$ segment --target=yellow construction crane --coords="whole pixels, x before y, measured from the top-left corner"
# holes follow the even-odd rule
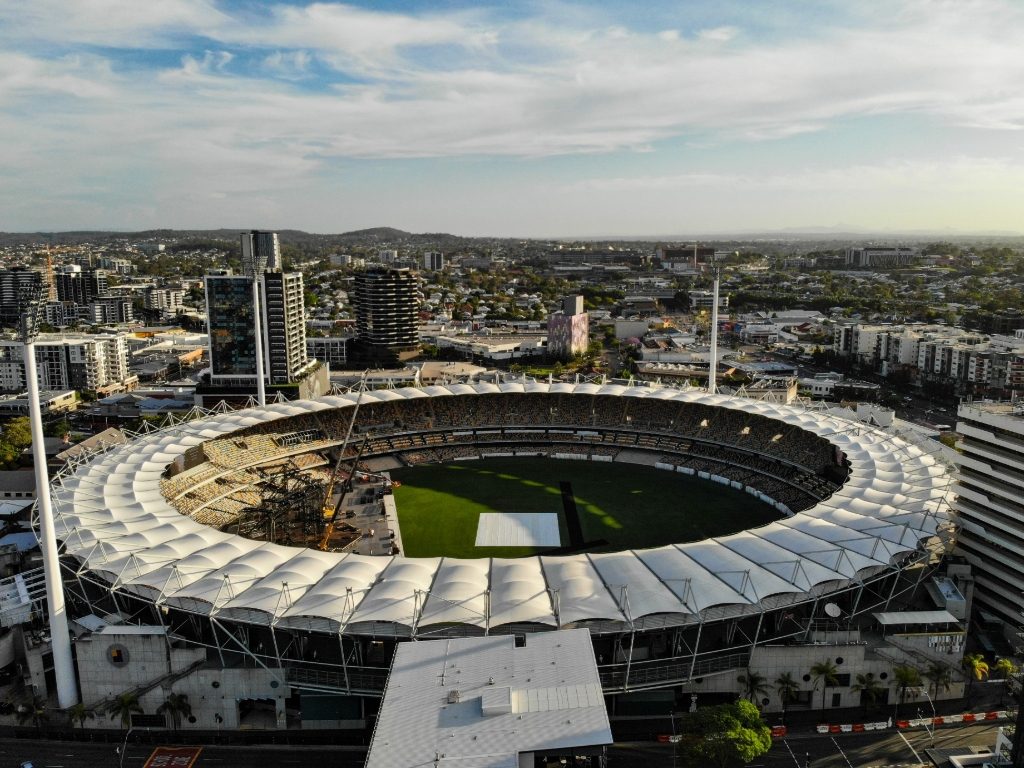
[[[358,465],[358,460],[362,453],[362,446],[349,472],[342,496],[337,505],[332,503],[334,490],[342,464],[345,458],[351,436],[356,420],[365,388],[365,374],[364,374],[351,419],[336,462],[327,485],[322,512],[323,517],[327,520],[318,548],[322,551],[326,551],[333,531],[333,526],[346,491],[351,487],[351,478]],[[365,447],[365,438],[363,443]]]

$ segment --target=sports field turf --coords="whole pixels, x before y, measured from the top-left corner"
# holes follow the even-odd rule
[[[499,458],[440,465],[427,465],[390,471],[392,478],[402,483],[394,492],[404,549],[407,556],[513,557],[537,554],[545,550],[522,547],[475,547],[477,522],[480,512],[558,512],[563,544],[569,543],[559,483],[566,480],[572,484],[585,541],[607,540],[608,545],[586,551],[609,551],[660,546],[724,535],[764,524],[780,517],[776,509],[739,490],[665,471],[637,465],[531,458]]]

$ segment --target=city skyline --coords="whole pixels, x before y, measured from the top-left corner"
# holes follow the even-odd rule
[[[824,228],[856,231],[1019,232],[1018,192],[1024,177],[1024,58],[1019,55],[1024,8],[1009,0],[816,3],[812,10],[785,2],[654,4],[639,10],[624,3],[476,6],[460,2],[262,3],[174,0],[150,6],[106,0],[64,4],[43,0],[27,6],[0,1],[0,152],[7,182],[0,196],[0,231],[238,227],[338,232],[377,226],[468,235],[585,237]]]

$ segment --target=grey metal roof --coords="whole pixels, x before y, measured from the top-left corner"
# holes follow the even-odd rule
[[[518,767],[518,753],[610,744],[612,737],[590,635],[585,629],[530,635],[523,647],[517,647],[512,635],[401,643],[396,652],[366,764],[366,768],[408,768],[438,764],[474,768]]]

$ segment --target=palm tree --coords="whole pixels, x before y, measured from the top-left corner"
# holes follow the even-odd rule
[[[1008,688],[1012,677],[1017,674],[1018,669],[1012,660],[1005,658],[1001,658],[994,664],[994,670],[1000,678],[1004,679],[1004,684],[1001,692],[1000,705],[1003,704],[1006,691]]]
[[[838,669],[831,661],[827,660],[813,665],[810,670],[814,684],[815,690],[819,682],[822,682],[822,718],[824,719],[826,692],[827,688],[838,684]]]
[[[897,699],[894,711],[894,720],[898,719],[898,711],[899,705],[905,703],[907,694],[909,689],[919,687],[922,682],[921,674],[915,667],[904,665],[900,665],[893,668],[893,682],[897,691]]]
[[[16,716],[19,724],[23,725],[30,721],[37,729],[41,729],[43,723],[48,720],[49,716],[46,710],[47,702],[44,697],[34,694],[31,699],[27,702],[18,706],[16,710]]]
[[[851,692],[859,692],[861,695],[861,699],[866,714],[869,703],[873,709],[877,703],[878,699],[886,689],[877,678],[876,679],[873,673],[856,674],[856,682],[850,686]]]
[[[112,720],[119,716],[122,726],[126,729],[130,727],[132,714],[137,713],[143,713],[143,709],[139,703],[137,695],[131,692],[119,694],[112,703],[108,707],[107,712]]]
[[[976,654],[965,654],[962,660],[961,664],[968,682],[967,695],[969,699],[972,686],[975,680],[983,680],[989,676],[989,666],[982,654],[974,653]]]
[[[66,710],[73,728],[75,724],[84,729],[85,720],[94,718],[94,713],[87,708],[84,703],[78,703]]]
[[[191,716],[191,707],[189,703],[187,694],[177,694],[172,692],[167,697],[165,701],[157,708],[156,713],[169,716],[175,731],[179,728],[182,717],[187,717]]]
[[[952,674],[948,665],[941,662],[931,662],[923,675],[930,683],[934,690],[933,701],[937,699],[940,688],[945,691],[949,691],[952,680]]]
[[[756,705],[757,697],[763,697],[768,694],[768,690],[765,685],[767,681],[765,677],[753,671],[748,668],[745,674],[742,674],[736,678],[744,687],[743,696]]]
[[[775,686],[776,690],[779,695],[783,708],[782,720],[784,725],[787,705],[790,701],[794,700],[800,689],[799,683],[793,679],[791,673],[785,672],[778,677],[775,681]]]

